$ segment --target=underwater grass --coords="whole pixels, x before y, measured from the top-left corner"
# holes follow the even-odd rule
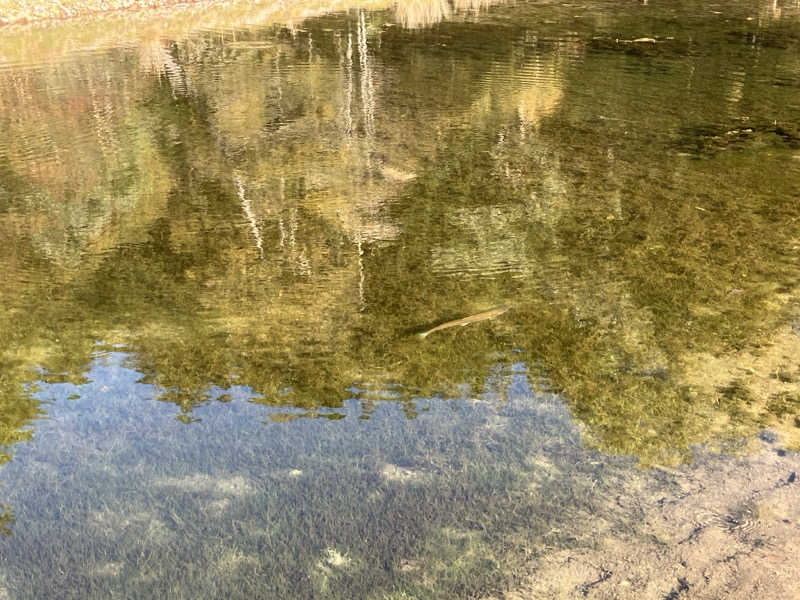
[[[17,316],[8,321],[9,357],[45,371],[42,380],[81,382],[97,340],[118,339],[132,351],[132,364],[192,426],[195,412],[211,401],[208,386],[248,385],[262,404],[334,419],[355,384],[397,385],[408,417],[415,417],[414,396],[458,397],[462,385],[477,390],[493,361],[524,360],[561,393],[587,427],[587,439],[607,452],[636,453],[644,463],[686,456],[688,445],[705,437],[704,412],[715,404],[713,394],[699,397],[681,377],[685,362],[696,350],[717,353],[759,342],[787,317],[778,299],[798,286],[792,222],[798,217],[793,177],[796,111],[790,86],[774,86],[763,64],[748,51],[730,58],[710,51],[729,34],[706,22],[678,25],[665,7],[648,24],[658,36],[677,36],[676,44],[654,45],[656,56],[622,56],[618,48],[594,48],[585,42],[608,35],[607,6],[589,7],[571,50],[528,42],[529,33],[543,24],[512,5],[479,23],[445,23],[424,33],[384,27],[386,13],[370,14],[366,54],[381,101],[369,134],[362,105],[346,83],[346,39],[360,17],[344,13],[308,20],[296,35],[276,27],[234,33],[264,47],[244,54],[226,46],[227,34],[199,34],[155,53],[184,70],[181,82],[145,68],[138,49],[121,48],[30,71],[0,86],[3,104],[21,112],[20,133],[54,128],[55,144],[69,149],[51,172],[44,157],[15,146],[1,164],[0,223],[4,237],[18,242],[2,249],[9,271],[28,269],[3,295]],[[725,138],[737,125],[725,108],[728,89],[720,72],[748,74],[752,135],[741,136],[718,152],[686,152],[707,136]],[[419,341],[408,335],[425,326],[501,304],[513,306],[501,319]],[[699,84],[687,90],[680,68],[651,69],[655,57],[681,65],[696,27],[709,37],[691,57]],[[396,185],[378,172],[381,162],[414,170],[415,177]],[[95,96],[115,109],[85,137]],[[540,90],[548,98],[535,117],[521,113],[519,100]],[[761,49],[784,71],[795,69],[796,55],[773,47]],[[613,26],[630,34],[642,25],[638,16],[614,14]],[[434,73],[449,73],[444,89],[429,86]],[[347,135],[339,121],[347,105],[354,124]],[[642,108],[657,97],[662,104],[643,121]],[[244,222],[242,197],[249,201],[252,222]],[[50,136],[18,135],[48,145]],[[738,20],[730,26],[743,33],[752,26]],[[757,27],[769,31],[785,28],[771,21]],[[369,416],[374,399],[364,400],[363,416]],[[58,101],[38,90],[59,89]]]
[[[468,598],[503,589],[536,553],[586,542],[586,520],[605,518],[616,527],[636,530],[636,518],[605,509],[634,464],[688,459],[692,443],[708,439],[708,424],[721,416],[740,434],[796,414],[796,395],[777,395],[756,415],[750,389],[736,382],[700,398],[681,377],[692,352],[722,353],[759,343],[791,313],[779,299],[797,289],[795,222],[794,137],[761,130],[727,145],[707,138],[731,131],[728,98],[729,82],[747,74],[749,107],[787,123],[796,117],[791,87],[777,89],[748,41],[738,61],[720,69],[720,57],[690,54],[697,82],[688,92],[682,69],[666,69],[654,80],[652,56],[584,51],[583,41],[609,22],[580,24],[582,39],[569,46],[532,44],[521,26],[505,38],[492,28],[443,26],[421,34],[392,31],[366,41],[372,66],[388,83],[375,139],[343,136],[338,121],[346,36],[355,28],[354,14],[306,23],[310,31],[253,33],[270,50],[237,54],[210,34],[179,44],[168,56],[189,73],[183,89],[139,67],[137,53],[120,50],[113,61],[85,58],[49,73],[32,70],[3,90],[8,107],[29,107],[24,125],[57,127],[59,139],[89,139],[94,152],[109,135],[121,150],[100,180],[94,153],[64,163],[46,183],[37,179],[40,163],[4,161],[0,211],[4,238],[17,240],[19,252],[2,251],[10,273],[28,269],[2,296],[12,310],[3,320],[2,438],[18,455],[1,470],[12,536],[0,540],[1,573],[15,597]],[[513,305],[501,319],[417,340],[412,334],[424,326],[501,304]],[[374,139],[387,146],[387,158],[418,166],[415,181],[394,188],[368,169]],[[247,181],[265,253],[259,257],[232,181],[234,171]],[[516,97],[545,86],[553,103],[532,123],[523,122]],[[113,107],[116,120],[82,138],[95,92]],[[95,361],[97,340],[122,342],[129,354]],[[228,123],[219,108],[235,104],[256,122]],[[784,69],[795,69],[796,56],[760,48]],[[560,397],[521,385],[522,377],[545,381]],[[431,74],[450,72],[450,87],[430,86]],[[340,219],[341,198],[352,200],[350,222]],[[661,107],[687,106],[685,114],[651,109],[657,96]],[[69,91],[59,103],[37,89]],[[622,17],[621,31],[634,31],[642,23]],[[499,76],[495,69],[508,55],[515,57]],[[366,242],[376,228],[392,235]],[[558,75],[547,81],[542,63]],[[32,422],[44,408],[50,419]]]
[[[201,422],[185,426],[173,419],[174,409],[151,400],[152,388],[136,382],[136,373],[108,365],[91,371],[92,384],[59,387],[50,420],[40,430],[40,442],[24,447],[3,477],[16,486],[3,489],[18,518],[10,537],[0,543],[8,589],[19,598],[96,598],[109,596],[182,598],[267,596],[339,598],[405,594],[420,598],[474,597],[503,588],[536,548],[570,545],[574,524],[599,510],[598,503],[633,465],[629,460],[608,460],[583,449],[565,411],[553,396],[527,391],[517,374],[505,404],[457,401],[447,404],[418,400],[423,409],[415,420],[402,417],[402,406],[383,402],[367,421],[359,419],[358,405],[348,401],[343,419],[263,424],[251,416],[265,409],[243,402],[243,391],[231,390],[232,402],[206,406]]]

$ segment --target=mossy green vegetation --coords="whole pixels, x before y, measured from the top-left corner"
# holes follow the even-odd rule
[[[798,444],[797,338],[800,168],[794,78],[800,67],[796,15],[778,20],[767,5],[746,5],[767,15],[754,23],[737,3],[728,22],[685,6],[648,7],[647,17],[593,3],[576,22],[567,6],[498,4],[480,18],[460,12],[428,29],[396,27],[389,11],[338,13],[286,27],[206,32],[0,72],[0,259],[5,277],[0,296],[0,444],[48,456],[3,466],[9,477],[28,478],[24,493],[49,498],[21,511],[22,495],[8,500],[26,541],[10,550],[6,576],[17,583],[35,564],[35,598],[63,589],[106,598],[112,593],[184,598],[213,588],[226,596],[471,598],[502,586],[537,548],[571,543],[570,518],[591,512],[590,491],[624,475],[609,467],[599,484],[593,468],[684,461],[695,444],[776,428],[789,446]],[[558,395],[579,427],[508,401],[520,373],[535,389]],[[512,307],[495,319],[417,337],[419,331],[499,305]],[[56,451],[22,443],[34,433],[49,436]]]
[[[119,49],[3,76],[3,123],[11,135],[4,148],[0,192],[5,266],[12,275],[1,298],[10,317],[4,356],[34,370],[11,385],[22,395],[26,381],[81,381],[97,342],[125,344],[133,364],[189,422],[193,408],[209,401],[210,386],[248,385],[258,403],[299,407],[307,413],[340,406],[352,385],[393,384],[412,410],[413,398],[479,388],[493,363],[518,356],[561,392],[598,447],[655,461],[682,452],[705,435],[702,417],[716,400],[699,397],[682,375],[687,354],[698,351],[716,354],[759,344],[792,314],[797,278],[797,188],[794,129],[797,108],[788,89],[772,80],[796,67],[796,38],[774,19],[758,24],[761,39],[781,38],[786,47],[760,46],[771,58],[768,74],[760,55],[720,53],[743,42],[703,21],[704,45],[692,39],[693,28],[655,10],[647,30],[670,44],[650,44],[658,53],[632,56],[585,44],[614,30],[620,39],[633,39],[643,24],[631,15],[616,15],[612,27],[591,10],[570,43],[523,44],[540,28],[524,8],[499,6],[482,23],[445,22],[426,32],[388,27],[386,13],[337,15],[309,21],[302,33],[270,28],[238,34],[239,45],[213,35],[194,35],[173,46]],[[514,307],[496,321],[438,333],[420,345],[413,332],[499,304]],[[734,98],[715,73],[752,74]],[[448,70],[447,86],[433,94],[427,77]],[[642,106],[658,97],[662,108],[642,116]],[[755,25],[737,20],[744,40]],[[765,414],[748,421],[754,430],[765,425]],[[76,148],[53,159],[49,147],[68,148]],[[735,412],[740,399],[720,404]],[[52,86],[55,98],[35,92]],[[733,117],[723,99],[739,106]],[[683,66],[691,58],[690,86]]]

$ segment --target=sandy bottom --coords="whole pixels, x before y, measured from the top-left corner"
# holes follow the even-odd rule
[[[583,531],[574,549],[552,552],[530,564],[521,586],[499,597],[505,600],[574,598],[589,599],[648,599],[671,600],[696,599],[756,599],[785,600],[800,599],[800,455],[779,450],[765,433],[760,453],[743,457],[703,456],[692,465],[676,469],[652,469],[636,486],[607,499],[621,510],[640,516],[627,530],[598,519],[576,524],[576,530]]]
[[[57,0],[0,0],[0,26],[5,25],[19,24],[84,17],[117,11],[128,11],[185,6],[197,3],[204,5],[221,4],[226,0]]]

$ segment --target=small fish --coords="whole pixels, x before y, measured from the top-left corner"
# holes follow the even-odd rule
[[[274,47],[274,44],[265,40],[236,40],[225,43],[226,48],[247,49],[269,49]]]
[[[500,315],[509,310],[510,306],[497,306],[482,312],[459,319],[446,322],[436,326],[424,332],[418,334],[419,339],[424,339],[430,334],[436,331],[442,330],[457,326],[465,326],[469,324],[486,320],[491,319]]]

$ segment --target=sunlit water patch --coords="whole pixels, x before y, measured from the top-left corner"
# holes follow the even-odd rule
[[[70,596],[424,598],[477,597],[512,586],[534,597],[677,597],[688,589],[714,597],[716,580],[745,595],[764,582],[738,562],[735,580],[702,576],[727,569],[722,549],[733,544],[766,574],[773,557],[794,556],[792,496],[800,436],[800,262],[799,12],[793,3],[745,1],[722,5],[434,1],[337,5],[331,14],[301,1],[267,14],[255,7],[206,12],[189,27],[180,18],[125,31],[124,42],[101,30],[22,31],[0,39],[0,433],[4,503],[2,597]],[[624,578],[620,566],[638,552],[660,568]],[[552,574],[550,588],[528,576],[539,571]]]

